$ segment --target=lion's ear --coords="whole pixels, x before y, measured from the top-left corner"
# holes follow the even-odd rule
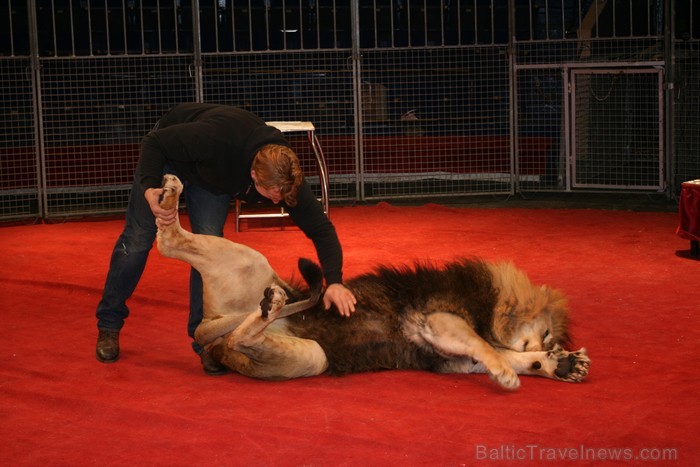
[[[548,287],[547,293],[551,304],[555,304],[559,307],[563,307],[565,308],[568,306],[566,297],[563,292],[557,289],[552,288]]]

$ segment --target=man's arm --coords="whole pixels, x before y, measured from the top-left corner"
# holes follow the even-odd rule
[[[152,131],[143,138],[141,144],[141,151],[136,170],[136,179],[144,192],[149,188],[160,188],[164,167],[167,161],[191,163],[204,161],[216,156],[211,150],[214,130],[207,122],[189,122],[172,125]]]
[[[198,152],[188,150],[187,146],[200,125],[196,123],[188,123],[175,125],[152,131],[143,138],[141,145],[141,151],[135,174],[135,178],[153,214],[163,226],[169,225],[175,220],[177,213],[175,209],[166,210],[160,207],[160,198],[162,194],[161,184],[165,165],[167,160],[180,161],[191,161]]]
[[[342,284],[342,268],[343,262],[342,249],[335,228],[326,215],[320,202],[316,199],[308,185],[305,181],[299,188],[297,199],[297,206],[288,209],[293,220],[314,244],[327,284],[327,288],[323,298],[325,307],[329,309],[331,305],[335,305],[341,315],[348,317],[355,309],[356,299],[350,290]]]
[[[291,218],[294,222],[314,244],[327,284],[342,283],[342,266],[343,262],[342,249],[335,228],[324,212],[321,204],[316,198],[307,183],[303,182],[299,187],[296,206],[287,208]]]
[[[160,185],[166,160],[166,155],[164,149],[157,138],[156,133],[163,130],[157,130],[151,132],[144,137],[141,143],[141,150],[139,159],[136,168],[135,179],[143,192],[150,188],[158,188]],[[151,199],[148,204],[151,205]]]

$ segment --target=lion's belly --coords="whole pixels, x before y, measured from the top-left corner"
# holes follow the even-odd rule
[[[314,340],[320,345],[326,355],[329,364],[328,373],[338,375],[362,372],[395,369],[411,369],[430,370],[443,360],[433,352],[421,348],[406,339],[401,330],[400,317],[382,315],[359,308],[350,318],[343,318],[330,311],[315,309],[308,313],[304,313],[288,318],[287,328],[290,334],[302,338]]]

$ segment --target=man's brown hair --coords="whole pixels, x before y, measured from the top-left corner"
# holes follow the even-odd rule
[[[303,178],[299,160],[295,152],[290,148],[286,146],[274,144],[270,144],[262,147],[255,157],[251,168],[254,170],[259,184],[266,188],[278,188],[283,199],[286,205],[292,207],[297,204],[297,196],[298,188],[301,183]]]

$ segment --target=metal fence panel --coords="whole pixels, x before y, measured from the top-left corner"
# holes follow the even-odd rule
[[[14,58],[12,59],[0,59],[0,136],[0,189],[0,220],[37,218],[41,215],[40,208],[40,182],[38,171],[38,148],[35,131],[35,119],[31,65],[28,59]]]
[[[202,53],[213,53],[304,50],[346,48],[351,48],[351,1],[345,0],[199,0],[202,44]]]
[[[42,101],[41,115],[43,126],[45,202],[46,218],[123,211],[126,206],[130,186],[138,157],[140,140],[166,111],[175,104],[195,100],[195,88],[191,70],[192,58],[187,56],[164,57],[120,57],[57,59],[42,59],[41,87]]]
[[[363,51],[360,75],[362,138],[362,176],[365,199],[380,198],[460,195],[478,193],[510,192],[512,187],[510,137],[509,65],[505,48],[498,46],[433,49],[404,49]]]
[[[660,70],[626,69],[608,69],[604,70],[574,70],[572,80],[572,178],[574,187],[591,188],[662,190],[664,186],[662,87],[663,75]]]
[[[685,181],[700,178],[700,5],[694,0],[676,0],[673,4],[675,14],[673,42],[673,67],[669,72],[673,76],[670,104],[673,108],[671,119],[673,158],[671,169],[673,176],[673,193],[677,195],[680,191],[681,183]]]
[[[356,180],[357,168],[355,155],[353,95],[353,78],[349,51],[312,51],[303,53],[247,54],[208,54],[203,57],[202,77],[204,101],[232,105],[249,110],[267,121],[311,121],[317,129],[316,134],[324,151],[330,179],[330,197],[336,200],[357,198]],[[320,187],[313,152],[304,136],[288,135],[298,154],[307,179],[320,197]]]
[[[520,190],[564,190],[570,188],[567,166],[567,142],[568,128],[567,83],[565,69],[560,67],[518,69],[516,80],[516,94],[517,98],[516,117],[517,137],[515,141],[515,158],[517,162],[518,186]]]
[[[634,3],[591,0],[531,0],[516,3],[514,53],[517,136],[515,140],[517,166],[520,173],[539,161],[532,159],[526,137],[539,137],[536,141],[549,147],[541,176],[529,179],[520,179],[519,190],[578,190],[582,189],[659,191],[666,188],[663,112],[663,75],[665,47],[664,38],[664,2],[656,0],[642,0]],[[604,86],[604,77],[612,77],[608,94],[596,85]],[[638,145],[630,141],[637,132],[645,133]],[[645,69],[647,74],[638,74],[639,69]],[[569,93],[578,86],[577,94]],[[650,84],[644,79],[652,75]]]
[[[674,193],[679,194],[681,182],[700,178],[700,41],[694,41],[694,50],[685,49],[676,62],[673,95],[674,106],[673,136],[675,152],[672,169],[674,176]]]
[[[36,3],[36,20],[38,31],[38,54],[43,57],[69,57],[192,53],[194,48],[193,19],[193,2],[188,0],[29,0],[29,4]]]

